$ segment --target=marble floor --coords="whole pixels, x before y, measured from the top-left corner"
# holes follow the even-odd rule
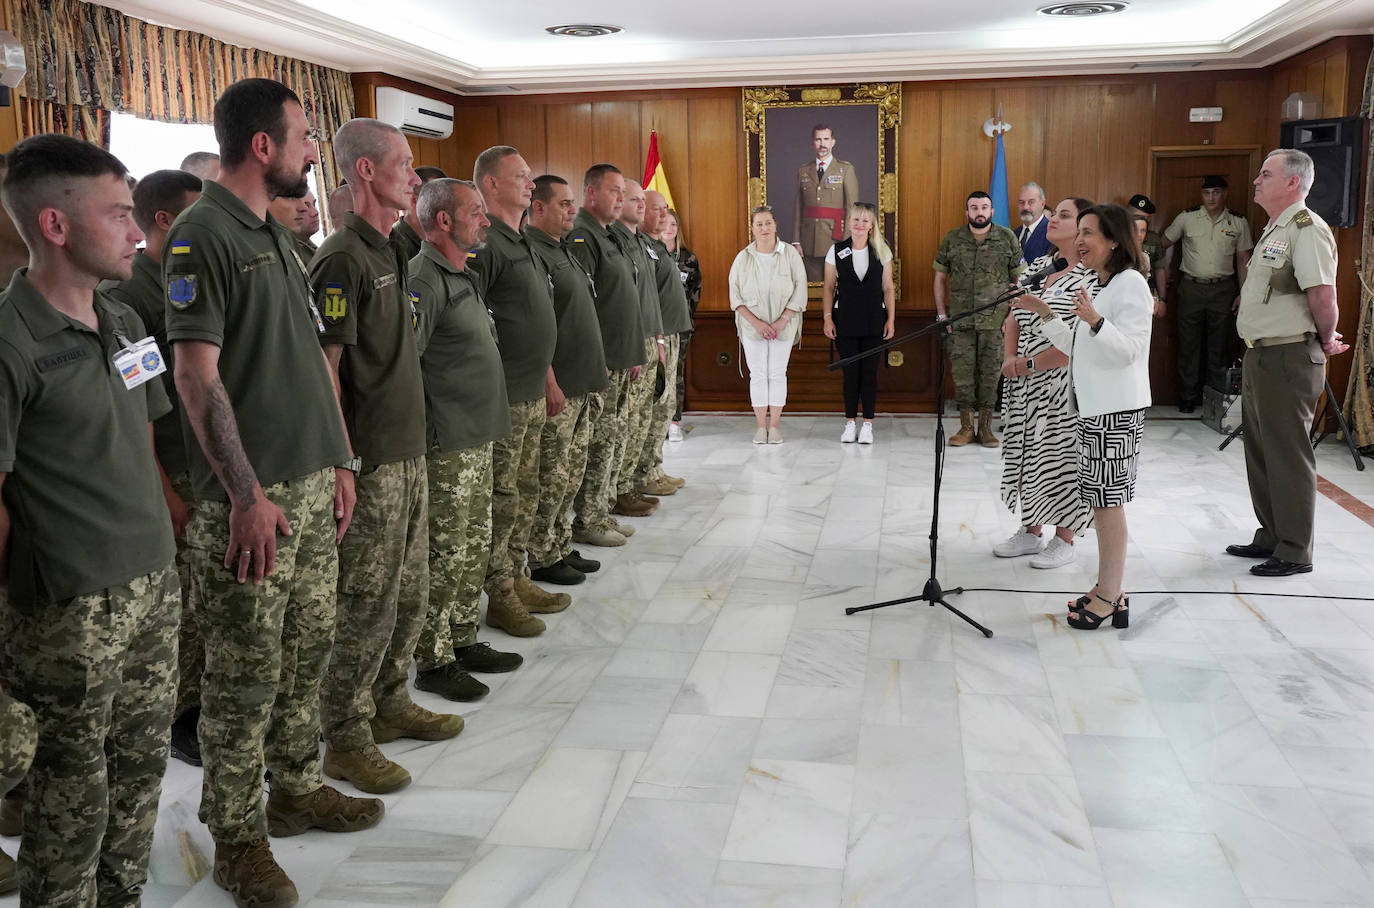
[[[1374,529],[1357,515],[1374,502],[1374,471],[1356,473],[1344,448],[1328,440],[1318,451],[1324,485],[1314,574],[1281,580],[1255,579],[1223,546],[1248,539],[1252,523],[1239,445],[1218,453],[1218,436],[1194,420],[1156,418],[1147,423],[1138,500],[1129,506],[1132,627],[1076,632],[1063,623],[1066,592],[1086,589],[1095,577],[1095,537],[1080,538],[1078,563],[1052,572],[990,556],[990,546],[1014,529],[998,498],[999,453],[973,446],[948,453],[939,574],[943,584],[1042,591],[964,593],[953,602],[996,631],[988,640],[943,610],[916,604],[846,616],[843,607],[918,592],[928,572],[933,418],[880,418],[874,447],[840,446],[837,418],[786,417],[783,446],[751,446],[751,419],[699,415],[685,443],[669,445],[667,468],[689,480],[620,550],[586,550],[605,561],[540,639],[485,638],[527,657],[517,673],[488,677],[493,693],[463,710],[468,728],[451,742],[383,746],[415,776],[411,787],[385,798],[388,815],[377,829],[353,835],[310,834],[273,843],[308,906],[430,906],[562,908],[931,906],[935,908],[1087,908],[1374,905],[1374,601],[1323,599],[1374,595]],[[145,906],[187,908],[230,904],[206,874],[213,845],[196,817],[200,772],[174,762],[167,773]]]

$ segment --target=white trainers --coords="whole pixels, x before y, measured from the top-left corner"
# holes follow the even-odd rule
[[[753,438],[753,444],[760,445],[768,443],[769,439],[767,429],[763,427],[758,427]]]
[[[1031,568],[1046,569],[1057,568],[1071,563],[1076,559],[1075,546],[1071,543],[1064,542],[1059,536],[1054,535],[1044,549],[1033,557],[1029,561]]]
[[[1042,549],[1042,542],[1041,537],[1027,532],[1025,528],[1021,527],[1006,540],[993,546],[993,553],[998,557],[1008,558],[1040,553]]]
[[[678,423],[670,423],[668,429],[667,440],[670,442],[682,442],[684,439],[684,435]]]
[[[871,422],[865,421],[860,430],[858,438],[858,443],[862,445],[873,445],[873,431]]]
[[[856,430],[856,425],[854,420],[847,420],[840,440],[842,444],[855,442],[857,437]]]
[[[769,427],[766,433],[766,440],[768,444],[782,444],[783,438],[780,427]]]

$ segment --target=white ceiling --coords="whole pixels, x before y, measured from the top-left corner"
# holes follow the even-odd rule
[[[502,93],[895,79],[932,79],[1127,72],[1141,69],[1242,68],[1268,65],[1334,35],[1374,32],[1374,0],[1132,0],[1125,12],[1088,19],[1049,18],[1035,12],[1046,0],[875,0],[846,4],[800,0],[741,3],[736,0],[583,0],[575,4],[523,0],[233,0],[107,0],[129,15],[353,71],[381,71],[458,93]],[[550,36],[544,27],[576,23],[612,24],[624,28],[621,34],[591,40]]]

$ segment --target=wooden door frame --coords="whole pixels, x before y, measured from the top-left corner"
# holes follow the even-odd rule
[[[1262,146],[1254,144],[1242,145],[1198,145],[1176,146],[1151,146],[1149,150],[1149,159],[1147,173],[1147,183],[1150,187],[1154,197],[1159,197],[1158,188],[1155,183],[1159,160],[1167,158],[1202,157],[1216,157],[1239,154],[1247,154],[1249,158],[1249,169],[1251,174],[1257,175],[1261,160]],[[1253,195],[1246,203],[1247,208],[1253,207]]]

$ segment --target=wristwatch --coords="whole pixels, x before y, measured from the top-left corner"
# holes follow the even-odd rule
[[[355,456],[338,465],[336,469],[345,469],[349,470],[356,475],[360,472],[362,465],[361,458]]]
[[[1026,361],[1026,369],[1028,373],[1034,370],[1034,361],[1033,357],[1028,357]]]

